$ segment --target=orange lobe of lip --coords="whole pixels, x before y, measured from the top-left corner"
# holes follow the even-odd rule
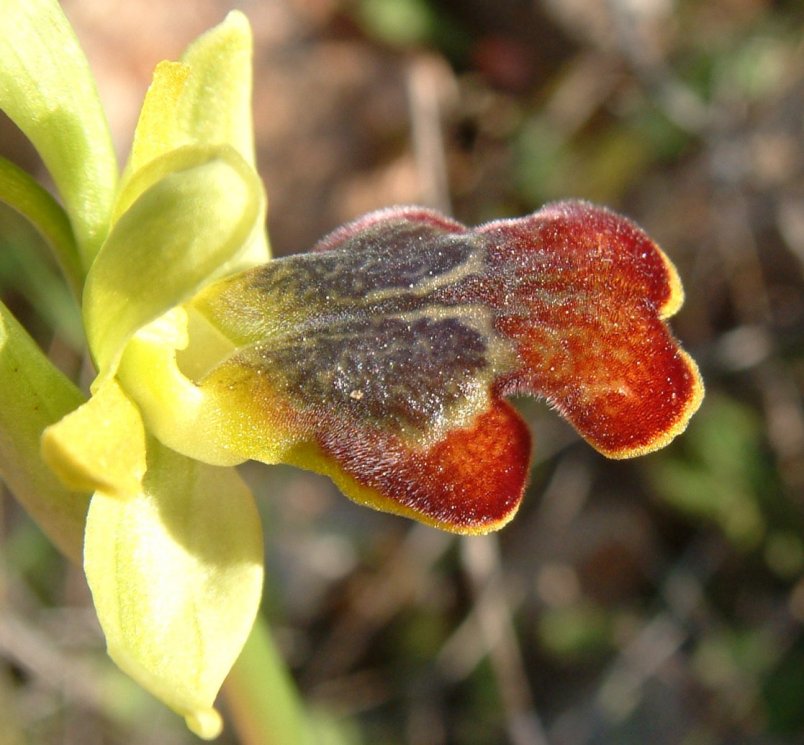
[[[518,509],[528,472],[530,457],[530,435],[524,422],[512,407],[504,401],[495,400],[488,409],[477,416],[471,426],[453,430],[443,439],[426,449],[413,448],[398,437],[345,428],[328,432],[319,438],[320,453],[328,463],[326,472],[342,490],[358,502],[391,512],[416,518],[432,526],[460,533],[483,533],[497,529],[509,521]]]

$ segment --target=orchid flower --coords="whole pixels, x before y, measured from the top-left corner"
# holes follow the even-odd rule
[[[596,449],[612,458],[638,455],[660,448],[682,431],[704,395],[700,375],[665,323],[683,302],[681,283],[669,259],[638,225],[608,210],[575,200],[549,205],[531,215],[470,228],[424,207],[398,207],[369,214],[325,236],[309,253],[271,260],[264,231],[265,197],[255,168],[250,109],[252,35],[245,17],[237,12],[193,43],[180,61],[159,64],[143,105],[127,164],[118,175],[104,115],[81,49],[55,0],[4,2],[0,19],[13,32],[0,40],[0,105],[36,146],[54,181],[60,203],[14,165],[0,160],[0,198],[30,220],[53,249],[81,304],[88,349],[97,372],[88,400],[53,367],[3,306],[0,358],[0,471],[25,506],[66,554],[81,557],[110,655],[120,667],[179,713],[196,733],[209,739],[221,729],[214,698],[252,628],[263,584],[262,535],[253,498],[233,467],[246,460],[292,464],[327,475],[354,501],[457,533],[478,534],[499,528],[514,516],[525,490],[532,447],[527,425],[505,397],[525,393],[545,398]]]
[[[119,175],[107,125],[87,62],[56,0],[3,3],[0,13],[3,28],[14,30],[0,38],[0,106],[35,145],[52,177],[63,206],[10,162],[0,161],[0,198],[32,221],[54,251],[81,303],[88,346],[98,373],[88,402],[41,354],[6,309],[2,308],[2,440],[0,469],[13,490],[61,548],[74,557],[81,556],[110,655],[120,667],[182,715],[197,734],[211,738],[220,730],[220,718],[211,705],[249,633],[259,604],[263,580],[261,528],[252,495],[235,470],[193,460],[159,442],[147,425],[147,416],[120,381],[141,376],[160,388],[159,372],[126,356],[127,347],[149,341],[175,349],[184,345],[187,332],[183,303],[214,279],[269,260],[263,225],[266,200],[255,169],[251,117],[251,33],[246,17],[236,12],[193,44],[180,62],[161,62],[145,99],[126,169]],[[53,468],[68,492],[55,483],[41,459]]]

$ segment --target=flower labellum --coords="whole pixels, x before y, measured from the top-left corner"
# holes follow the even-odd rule
[[[608,210],[576,200],[549,205],[528,217],[493,222],[472,229],[430,210],[414,207],[393,208],[369,214],[323,238],[311,253],[279,259],[212,284],[191,303],[237,347],[197,382],[201,390],[214,396],[224,411],[249,411],[240,455],[270,462],[281,460],[324,473],[356,501],[459,533],[488,533],[509,521],[519,506],[527,477],[531,447],[527,427],[505,397],[523,393],[544,397],[595,448],[613,459],[639,455],[661,448],[683,429],[700,403],[704,390],[696,365],[679,346],[663,320],[679,309],[684,297],[676,271],[665,255],[637,225]]]

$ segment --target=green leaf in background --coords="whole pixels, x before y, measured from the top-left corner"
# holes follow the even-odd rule
[[[64,211],[51,195],[46,191],[27,173],[7,160],[0,158],[0,201],[4,202],[29,221],[48,244],[75,293],[80,294],[83,278],[83,272],[69,219]]]
[[[684,452],[669,451],[656,457],[650,465],[649,473],[655,491],[675,507],[693,517],[715,523],[737,547],[743,550],[757,549],[764,545],[769,566],[783,574],[795,573],[801,565],[802,549],[801,521],[779,495],[779,487],[769,453],[764,443],[762,423],[747,405],[721,394],[709,398],[679,446]]]
[[[53,0],[30,0],[26,2],[0,2],[0,26],[4,31],[0,36],[0,106],[33,143],[53,178],[71,221],[84,269],[89,267],[106,234],[118,172],[107,121],[101,106],[90,69],[74,33],[57,2]]]
[[[0,304],[0,475],[17,498],[59,549],[76,562],[80,562],[84,520],[88,504],[88,495],[68,491],[42,461],[40,453],[40,438],[43,430],[80,405],[84,399],[79,390],[53,366],[4,305]]]
[[[7,204],[0,203],[0,292],[17,315],[22,314],[29,332],[41,344],[49,344],[51,339],[64,341],[72,350],[82,350],[86,344],[79,302],[82,277],[79,272],[69,288],[45,241],[35,225]]]

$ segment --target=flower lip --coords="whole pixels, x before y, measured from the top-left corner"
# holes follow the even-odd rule
[[[280,259],[209,287],[193,305],[237,341],[238,348],[199,384],[224,411],[249,411],[242,455],[271,463],[277,458],[328,474],[353,499],[459,532],[481,532],[502,525],[518,507],[526,479],[531,441],[522,421],[500,397],[523,392],[546,399],[599,451],[615,459],[646,453],[663,446],[682,430],[702,400],[703,386],[696,365],[673,338],[664,321],[682,302],[681,286],[675,268],[652,240],[634,223],[606,209],[582,202],[551,204],[529,216],[467,228],[428,209],[410,207],[383,210],[360,218],[323,238],[311,253]],[[279,450],[265,450],[264,439],[285,443]]]

